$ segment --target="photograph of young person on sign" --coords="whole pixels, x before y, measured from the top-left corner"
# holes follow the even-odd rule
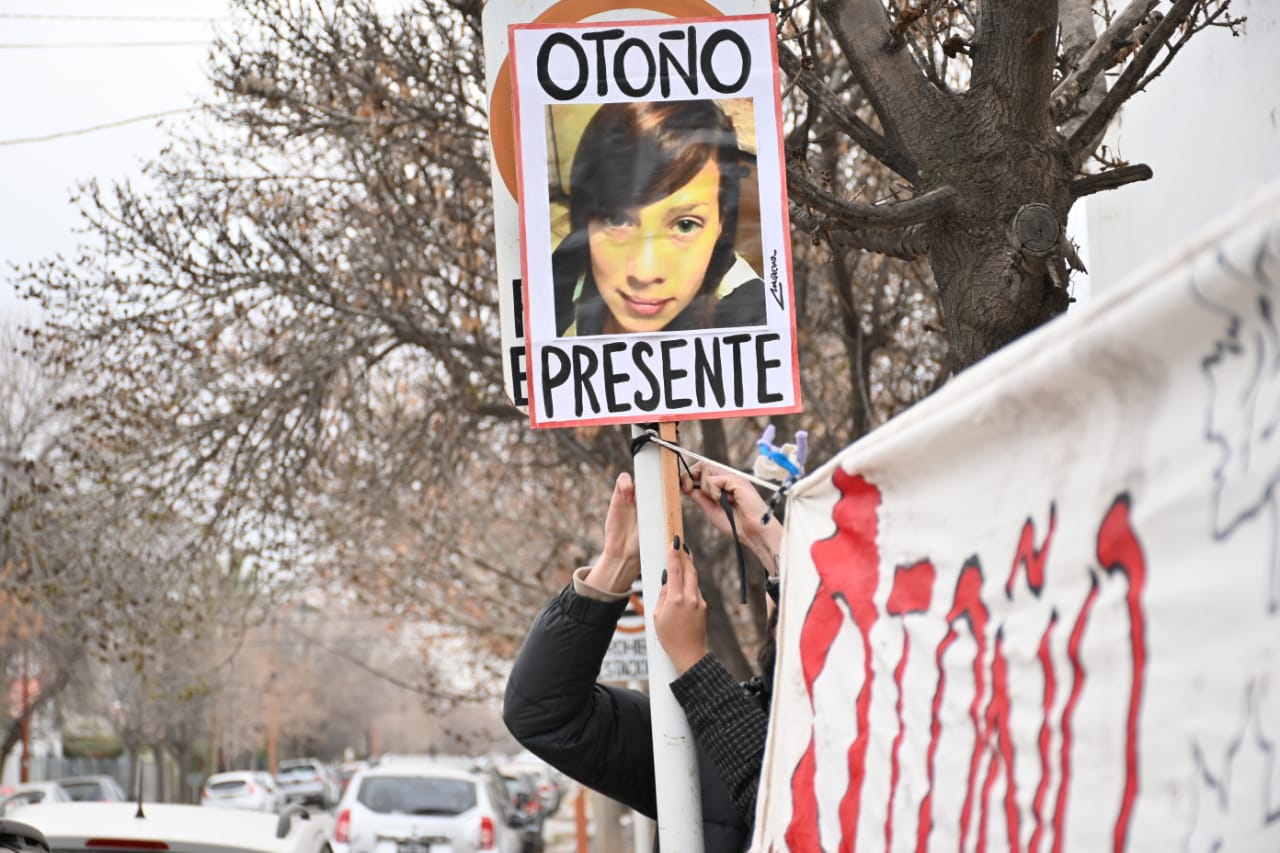
[[[557,332],[561,337],[757,326],[767,322],[764,281],[760,278],[759,199],[754,178],[754,131],[750,99],[558,105],[548,106],[548,150],[554,250],[552,260]],[[578,144],[568,153],[564,142],[576,138]]]

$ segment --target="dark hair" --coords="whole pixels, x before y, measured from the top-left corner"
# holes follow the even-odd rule
[[[705,312],[705,316],[674,319],[668,327],[698,328],[711,326],[715,288],[735,261],[740,180],[744,171],[740,165],[741,155],[732,121],[714,100],[685,101],[610,103],[602,105],[586,126],[574,156],[570,173],[569,202],[570,230],[552,255],[558,333],[562,334],[575,319],[574,292],[581,277],[583,284],[582,302],[600,299],[591,272],[587,226],[591,221],[627,209],[647,206],[686,185],[712,159],[720,169],[719,207],[722,229],[715,245],[697,298],[684,312]]]

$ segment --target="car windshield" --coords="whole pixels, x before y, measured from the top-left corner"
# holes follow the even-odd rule
[[[319,775],[315,768],[309,765],[301,765],[287,766],[281,765],[277,773],[277,777],[296,776],[300,776],[313,777]]]
[[[100,790],[97,782],[77,782],[75,783],[61,783],[61,785],[72,800],[79,801],[92,801],[97,800],[104,796],[105,792]]]
[[[363,779],[356,800],[376,813],[398,813],[422,815],[458,815],[476,806],[475,783],[466,780],[412,776],[376,776]]]
[[[224,791],[242,788],[246,784],[245,780],[237,779],[230,779],[213,782],[208,785],[209,790]]]

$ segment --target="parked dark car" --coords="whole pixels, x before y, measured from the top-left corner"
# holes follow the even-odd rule
[[[532,775],[536,781],[536,787],[546,815],[550,816],[556,813],[561,803],[565,787],[563,775],[532,755],[526,753],[515,758],[502,763],[502,770],[507,773],[516,772]]]
[[[544,846],[543,830],[546,812],[538,792],[538,780],[533,774],[520,772],[502,772],[501,777],[510,797],[512,810],[524,816],[526,822],[522,830],[523,842],[522,853],[542,853]]]

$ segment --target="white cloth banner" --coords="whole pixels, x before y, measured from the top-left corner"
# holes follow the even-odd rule
[[[959,376],[935,395],[847,450],[796,486],[788,510],[776,691],[753,849],[760,851],[1280,851],[1280,583],[1276,484],[1280,468],[1280,195],[1272,191],[1193,247],[1076,314],[1061,318]]]

